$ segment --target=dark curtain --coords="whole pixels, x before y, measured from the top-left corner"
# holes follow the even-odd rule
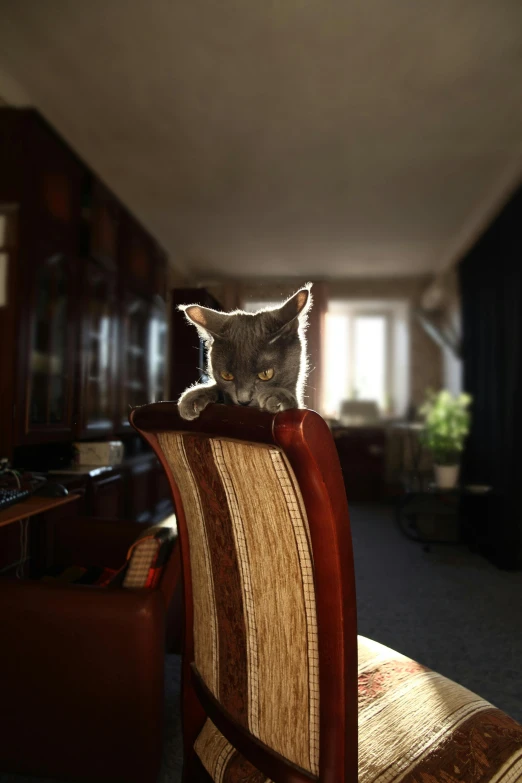
[[[462,302],[463,334],[464,387],[474,398],[472,409],[473,423],[463,462],[463,475],[466,483],[492,485],[493,493],[479,504],[474,500],[474,510],[468,522],[480,550],[501,568],[522,568],[522,187],[478,242],[461,262],[459,270]]]

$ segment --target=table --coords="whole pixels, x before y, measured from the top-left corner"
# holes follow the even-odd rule
[[[377,501],[383,499],[385,492],[386,440],[386,429],[382,426],[359,426],[345,427],[333,426],[332,431],[341,466],[346,491],[349,502],[368,501]]]
[[[463,543],[461,512],[463,498],[478,498],[484,495],[489,495],[491,490],[479,493],[466,486],[458,487],[451,489],[441,489],[432,483],[426,490],[406,492],[400,499],[396,507],[396,520],[400,530],[408,538],[423,544],[424,551],[430,551],[431,544],[458,544]],[[434,520],[438,518],[444,520],[440,526],[448,528],[448,521],[454,518],[454,536],[446,538],[426,535],[418,519],[423,515]]]
[[[18,521],[40,514],[76,500],[78,496],[74,494],[61,497],[42,497],[33,495],[1,511],[0,512],[0,528],[12,524]]]
[[[421,466],[423,454],[423,446],[420,436],[424,429],[424,424],[419,422],[396,422],[391,425],[394,430],[405,433],[405,437],[401,439],[401,462],[400,471],[402,480],[407,482],[408,486],[408,491],[422,491],[425,477],[421,470]],[[405,438],[409,445],[411,461],[411,469],[408,469],[407,464],[408,460],[405,447]]]
[[[30,563],[30,568],[32,572],[35,566],[46,563],[52,542],[52,531],[49,531],[48,519],[45,515],[80,499],[80,495],[72,494],[61,497],[44,497],[33,495],[5,509],[0,512],[0,529],[2,533],[2,538],[0,568],[0,576],[17,568],[17,575],[21,575],[26,563]],[[20,523],[20,532],[13,528],[14,523]]]

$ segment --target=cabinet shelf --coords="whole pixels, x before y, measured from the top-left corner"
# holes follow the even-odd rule
[[[9,255],[9,299],[2,311],[2,335],[8,355],[5,364],[13,368],[12,377],[1,379],[0,408],[0,454],[12,457],[15,449],[129,432],[128,408],[147,402],[164,383],[167,324],[164,309],[167,258],[151,236],[34,110],[0,108],[0,134],[6,143],[0,146],[0,203],[10,207],[0,207],[0,254]],[[23,213],[23,232],[17,217]]]

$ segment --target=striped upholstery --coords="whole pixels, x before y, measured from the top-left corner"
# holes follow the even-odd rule
[[[481,783],[520,783],[522,779],[522,727],[502,712],[468,690],[390,649],[359,636],[359,770],[358,783]],[[195,745],[198,756],[215,783],[268,783],[268,779],[238,754],[208,719]]]
[[[255,737],[293,763],[313,774],[318,774],[319,723],[318,651],[313,567],[308,522],[296,479],[283,453],[276,448],[190,434],[158,433],[159,443],[168,462],[181,495],[188,528],[194,613],[195,665],[205,684],[226,711]],[[197,743],[215,749],[215,733],[207,727]],[[219,776],[224,758],[216,762]]]

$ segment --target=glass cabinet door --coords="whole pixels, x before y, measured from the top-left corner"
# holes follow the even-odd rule
[[[159,296],[154,299],[151,309],[149,328],[149,346],[148,353],[149,375],[149,388],[148,401],[153,402],[165,400],[166,367],[167,345],[167,334],[168,330],[166,314],[166,306],[164,301]]]
[[[81,329],[81,391],[79,403],[79,426],[78,437],[107,433],[113,428],[114,418],[114,378],[116,322],[115,313],[115,277],[113,272],[94,260],[90,259],[84,262],[85,266],[81,297],[83,303]]]
[[[149,395],[149,382],[147,350],[149,342],[149,302],[138,295],[127,293],[124,307],[123,330],[123,345],[121,373],[122,384],[121,389],[121,405],[119,426],[125,428],[130,426],[128,419],[131,408],[147,403]]]
[[[26,412],[26,432],[44,429],[71,429],[70,395],[72,378],[71,372],[70,338],[73,327],[70,321],[70,263],[66,257],[58,254],[50,257],[36,267],[34,281],[33,317],[30,339],[28,386],[28,398]]]

